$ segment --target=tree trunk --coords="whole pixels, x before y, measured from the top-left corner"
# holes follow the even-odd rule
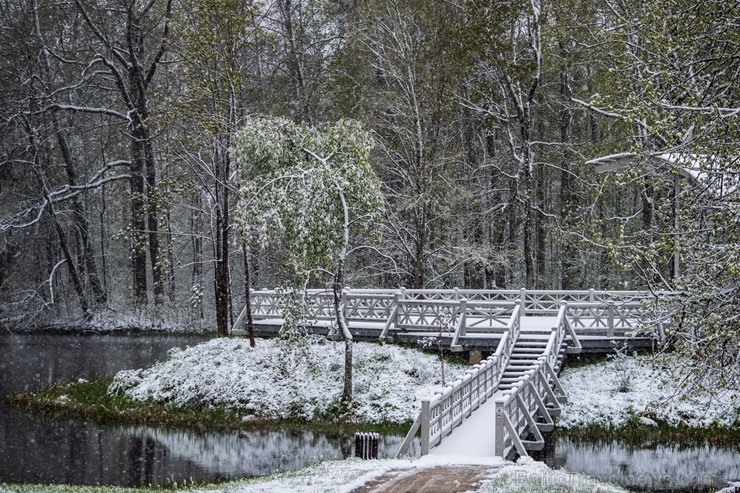
[[[229,258],[229,230],[230,226],[229,207],[229,192],[225,182],[228,180],[230,167],[228,153],[221,153],[216,151],[215,188],[217,204],[216,209],[216,232],[215,287],[217,330],[220,335],[227,335],[229,328],[229,310],[231,298],[230,293]]]
[[[250,273],[248,257],[248,252],[246,242],[242,242],[242,246],[244,267],[244,283],[245,299],[246,321],[248,335],[251,347],[255,347],[256,343],[254,332],[253,318],[251,310],[250,285]]]
[[[73,215],[77,228],[82,249],[82,255],[87,274],[87,278],[91,287],[96,302],[103,304],[107,302],[107,297],[99,277],[96,263],[93,254],[92,244],[89,232],[89,221],[81,198],[78,194],[73,200]],[[65,165],[64,166],[66,173],[68,184],[72,187],[78,186],[75,165],[68,144],[66,137],[62,132],[57,118],[53,115],[52,117],[55,131]]]
[[[131,232],[131,259],[134,299],[135,303],[139,305],[146,305],[148,298],[148,289],[146,267],[146,249],[147,243],[144,200],[145,194],[145,188],[143,172],[144,164],[140,148],[136,141],[132,141],[132,149],[133,158],[130,165],[131,214],[130,224]]]
[[[342,400],[346,403],[351,402],[353,397],[353,337],[347,325],[344,313],[343,293],[344,285],[344,272],[348,253],[349,243],[349,212],[344,193],[341,189],[338,192],[342,204],[344,217],[343,226],[343,244],[339,256],[333,284],[333,291],[335,314],[337,324],[340,335],[343,339],[345,344],[344,381]]]
[[[146,177],[145,181],[147,205],[147,217],[148,231],[149,253],[151,266],[153,291],[155,304],[160,305],[164,298],[164,288],[163,263],[160,257],[162,253],[160,249],[158,215],[158,204],[154,195],[156,184],[156,167],[155,156],[149,130],[145,128],[143,143],[146,166]]]

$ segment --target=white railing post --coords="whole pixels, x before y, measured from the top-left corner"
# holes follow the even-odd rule
[[[607,333],[608,337],[612,337],[614,334],[614,313],[615,311],[614,302],[611,300],[607,302],[608,318],[608,328]]]
[[[593,303],[595,300],[595,292],[593,288],[590,288],[589,291],[589,302]]]
[[[494,455],[496,456],[503,457],[504,451],[504,418],[505,420],[504,411],[504,399],[500,399],[495,402],[495,419],[494,450]]]
[[[405,288],[401,288],[400,292],[396,292],[394,296],[396,304],[397,309],[396,310],[396,315],[395,326],[396,328],[400,327],[402,317],[400,305],[405,298]]]
[[[428,455],[430,448],[430,423],[431,419],[430,408],[430,400],[421,400],[421,455]]]
[[[341,297],[342,311],[342,315],[345,320],[345,323],[347,323],[348,306],[347,302],[349,293],[350,293],[350,289],[349,287],[345,287],[342,291]]]
[[[519,317],[520,319],[526,315],[526,290],[525,288],[521,288],[520,293],[520,308]]]
[[[463,298],[459,300],[459,315],[460,319],[458,320],[459,328],[459,336],[466,336],[466,326],[467,304],[467,298]]]
[[[458,287],[454,287],[453,290],[453,300],[458,300],[459,298],[459,289]]]

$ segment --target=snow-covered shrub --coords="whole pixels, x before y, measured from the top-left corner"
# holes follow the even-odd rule
[[[150,400],[178,405],[224,406],[267,418],[338,421],[350,419],[365,422],[392,422],[401,423],[413,420],[418,412],[418,403],[421,398],[430,397],[441,381],[437,357],[412,349],[368,343],[356,343],[354,351],[355,393],[351,406],[340,405],[344,356],[342,344],[323,342],[309,345],[310,357],[294,357],[287,373],[281,359],[286,356],[284,345],[276,339],[260,340],[254,349],[239,339],[215,339],[193,347],[170,352],[170,358],[147,369],[122,371],[117,374],[108,391],[112,393],[121,393],[140,401]],[[464,374],[465,366],[448,364],[447,371],[455,379]]]

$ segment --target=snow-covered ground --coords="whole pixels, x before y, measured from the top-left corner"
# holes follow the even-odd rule
[[[651,364],[647,358],[625,356],[613,359],[607,362],[575,368],[567,368],[562,372],[560,379],[568,395],[568,401],[557,421],[557,426],[569,428],[593,424],[605,426],[619,426],[625,424],[631,417],[635,417],[645,426],[655,426],[660,421],[672,426],[685,425],[692,427],[706,427],[716,425],[728,427],[737,426],[740,421],[740,390],[719,392],[696,391],[684,396],[677,392],[679,380],[666,371],[662,372]]]
[[[337,404],[343,388],[344,344],[327,342],[325,338],[316,338],[305,351],[289,349],[277,339],[259,339],[255,348],[251,348],[246,340],[220,338],[189,348],[171,351],[169,359],[150,368],[118,372],[111,387],[111,391],[123,391],[135,399],[167,401],[180,405],[193,403],[230,406],[242,410],[247,420],[251,414],[269,418],[296,418],[311,420],[327,417],[331,406]],[[352,412],[354,420],[374,423],[385,422],[403,423],[415,419],[421,398],[431,397],[442,385],[440,361],[436,356],[397,346],[357,342],[354,346],[354,408]],[[467,367],[445,363],[446,382],[450,383],[463,374]]]
[[[353,459],[338,461],[326,461],[297,471],[209,486],[201,489],[193,489],[187,485],[172,485],[176,488],[182,486],[189,493],[349,493],[393,471],[395,477],[412,474],[426,468],[438,466],[456,466],[455,462],[446,463],[432,462],[425,464],[418,461],[396,460],[373,460],[367,461]],[[550,470],[544,464],[525,459],[516,464],[496,462],[483,466],[489,468],[485,478],[469,493],[525,493],[545,491],[563,493],[627,493],[627,490],[580,475]],[[132,490],[114,487],[97,487],[58,485],[0,485],[0,493],[125,493]],[[450,485],[455,484],[456,478],[450,476]]]
[[[348,493],[382,476],[390,471],[400,472],[407,475],[435,466],[456,466],[457,462],[432,461],[426,462],[422,459],[418,461],[385,460],[375,461],[350,460],[325,462],[298,471],[267,477],[235,482],[201,491],[232,493],[291,493],[299,491],[303,493]],[[470,493],[529,493],[535,491],[556,491],[564,493],[627,493],[622,488],[598,481],[583,475],[552,470],[543,464],[524,457],[517,463],[494,461],[487,465],[489,472],[484,480]],[[450,485],[454,484],[455,478],[450,476]]]
[[[258,340],[257,348],[250,348],[246,340],[216,339],[195,347],[172,351],[169,359],[150,368],[120,372],[111,387],[112,391],[123,391],[135,398],[165,400],[181,404],[196,402],[237,407],[245,413],[277,418],[300,417],[308,420],[324,416],[341,393],[343,369],[343,345],[317,339],[307,353],[289,351],[276,340]],[[696,394],[686,400],[675,397],[676,382],[661,374],[644,359],[625,357],[603,363],[565,370],[560,378],[570,399],[558,421],[558,426],[571,427],[593,424],[619,426],[635,415],[648,427],[657,421],[694,426],[737,425],[740,392],[732,392],[721,395]],[[355,419],[371,422],[412,420],[418,412],[418,399],[430,396],[441,387],[440,363],[436,356],[390,345],[356,343],[355,348]],[[393,470],[411,474],[412,470],[446,464],[445,458],[428,456],[419,460],[328,461],[297,471],[209,487],[207,491],[243,493],[282,492],[349,492]],[[504,493],[533,491],[594,492],[625,492],[621,488],[581,475],[555,470],[526,458],[517,464],[499,462],[491,465],[489,478],[476,487],[475,493]],[[465,366],[445,364],[448,383],[465,373]]]

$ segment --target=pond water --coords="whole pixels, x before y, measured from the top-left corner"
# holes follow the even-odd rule
[[[9,408],[4,402],[7,395],[46,386],[55,382],[66,382],[112,376],[121,369],[142,368],[167,357],[169,348],[198,344],[206,339],[198,336],[79,336],[57,335],[0,335],[0,482],[23,483],[63,483],[67,484],[141,486],[188,482],[206,482],[261,475],[300,468],[322,458],[344,458],[352,455],[352,437],[345,434],[319,433],[306,430],[217,433],[174,431],[143,427],[106,427],[80,421],[51,418],[40,418],[20,410]],[[381,437],[381,454],[387,457],[396,451],[403,437]]]
[[[222,433],[173,431],[144,427],[109,427],[78,421],[37,417],[26,412],[6,407],[4,400],[7,395],[46,386],[55,382],[65,382],[113,375],[121,369],[142,368],[167,357],[169,348],[194,345],[206,339],[198,336],[114,336],[4,335],[0,337],[0,482],[140,486],[188,482],[207,482],[261,475],[300,468],[319,459],[345,458],[352,455],[352,436],[304,431],[263,431]],[[545,449],[538,458],[552,467],[578,472],[621,484],[636,491],[675,492],[713,492],[723,487],[731,480],[740,480],[740,444],[723,447],[691,447],[663,446],[636,448],[616,442],[600,443],[577,441],[565,436],[550,436]],[[381,457],[389,457],[399,448],[402,436],[381,437]],[[418,441],[413,448],[418,453]]]
[[[595,442],[574,439],[567,436],[558,435],[548,437],[545,449],[536,459],[544,461],[550,467],[581,473],[624,486],[634,491],[685,493],[696,493],[715,492],[727,486],[728,482],[740,480],[740,444],[721,446],[705,445],[697,446],[660,445],[636,447],[623,442],[614,441],[608,442],[601,441]]]

